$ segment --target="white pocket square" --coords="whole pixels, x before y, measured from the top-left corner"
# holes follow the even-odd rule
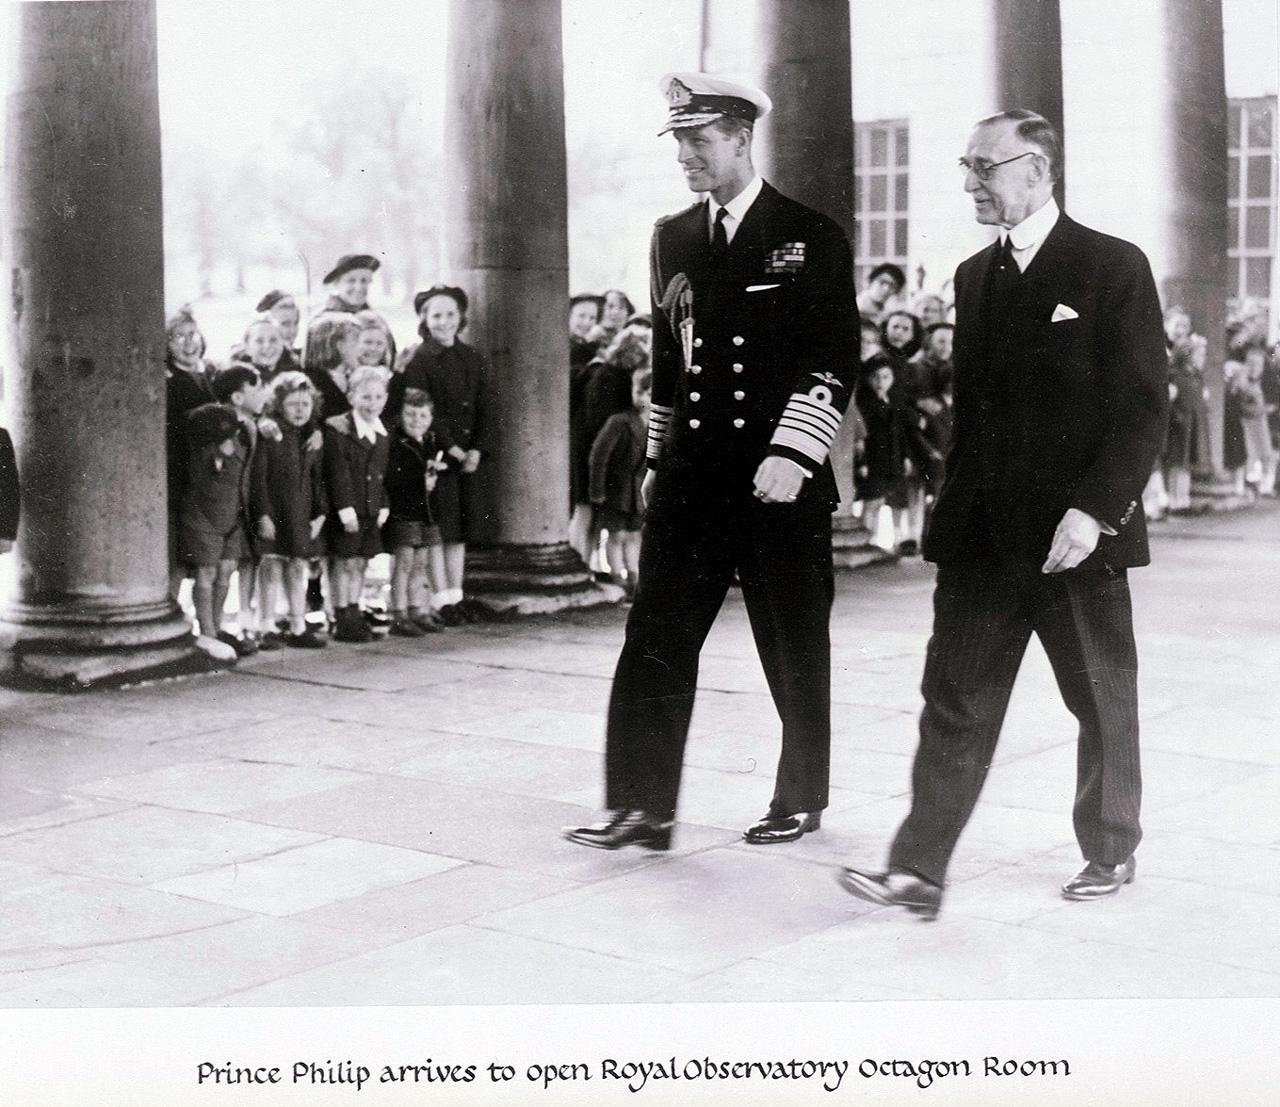
[[[774,289],[780,287],[780,284],[776,283],[770,284],[762,284],[747,286],[745,290],[747,292],[754,292]]]
[[[1079,318],[1078,312],[1069,306],[1059,303],[1055,308],[1050,321],[1055,323]]]

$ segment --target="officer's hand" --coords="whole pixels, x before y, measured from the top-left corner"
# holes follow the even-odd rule
[[[761,463],[757,470],[754,480],[756,497],[766,503],[785,503],[795,501],[806,477],[805,472],[795,463],[788,459],[777,456],[768,456]]]
[[[462,472],[465,474],[472,474],[476,472],[480,464],[482,453],[478,450],[473,449],[467,451],[462,462]]]
[[[1101,525],[1095,518],[1080,510],[1072,508],[1067,510],[1057,528],[1048,557],[1042,568],[1042,573],[1055,573],[1074,568],[1086,559],[1096,548],[1101,532]]]
[[[654,486],[656,482],[656,469],[648,469],[643,477],[641,489],[641,495],[643,506],[648,507],[652,497]]]

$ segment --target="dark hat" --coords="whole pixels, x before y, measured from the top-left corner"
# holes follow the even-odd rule
[[[638,325],[652,329],[653,327],[653,322],[651,314],[646,312],[641,312],[630,315],[623,326],[627,327]]]
[[[726,116],[752,123],[768,114],[772,108],[772,101],[766,93],[752,85],[694,72],[665,73],[658,84],[669,106],[668,120],[659,135],[678,128],[700,127]]]
[[[289,299],[293,299],[292,294],[286,292],[278,289],[274,289],[263,296],[258,302],[255,309],[259,313],[266,313],[283,300]]]
[[[194,447],[217,444],[238,435],[240,423],[235,410],[231,405],[219,403],[206,403],[191,410],[187,416],[187,436],[189,444]]]
[[[460,287],[437,284],[416,294],[413,301],[414,310],[416,314],[420,314],[424,304],[434,296],[443,295],[453,298],[458,305],[460,313],[465,315],[468,309],[468,297]]]
[[[358,254],[356,255],[342,255],[334,267],[323,279],[323,284],[329,284],[348,272],[357,269],[367,269],[375,272],[380,266],[379,260],[371,255]]]

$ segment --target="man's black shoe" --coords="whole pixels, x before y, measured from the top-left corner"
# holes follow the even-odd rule
[[[901,906],[927,920],[935,919],[939,911],[942,897],[942,888],[908,871],[896,869],[883,873],[867,873],[851,868],[843,868],[837,875],[838,881],[845,890],[862,899],[882,906]]]
[[[817,811],[786,816],[767,815],[743,833],[743,837],[746,842],[753,844],[767,844],[791,842],[799,839],[805,834],[819,829],[821,825],[821,811]]]
[[[673,821],[656,818],[640,810],[625,809],[613,812],[607,820],[589,826],[565,829],[564,836],[570,841],[595,848],[611,850],[634,844],[656,851],[665,851],[670,849]]]

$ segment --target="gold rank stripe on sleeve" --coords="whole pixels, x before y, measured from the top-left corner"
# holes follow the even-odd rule
[[[672,420],[674,408],[651,402],[649,417],[646,451],[647,460],[656,462],[661,456],[666,437]]]
[[[771,438],[771,445],[794,449],[819,464],[825,460],[840,426],[841,414],[836,408],[811,394],[793,393]]]

